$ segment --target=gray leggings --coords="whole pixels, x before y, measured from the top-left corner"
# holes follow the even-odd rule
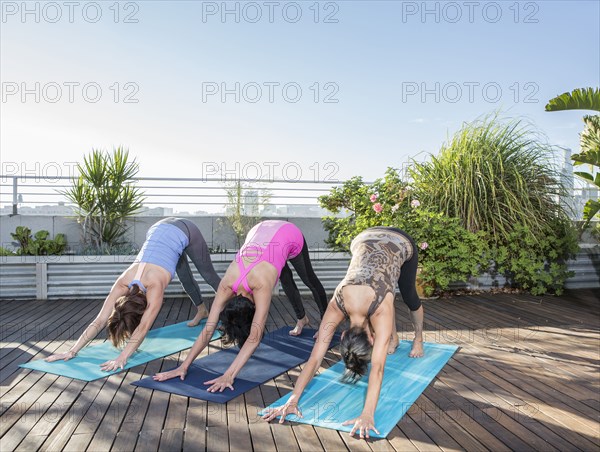
[[[176,266],[176,273],[185,291],[191,299],[196,307],[203,303],[200,289],[198,284],[194,277],[188,261],[188,255],[204,279],[216,292],[220,283],[221,279],[216,272],[213,266],[207,244],[200,231],[194,223],[187,219],[169,217],[160,222],[174,225],[184,232],[188,236],[189,244],[184,250]]]

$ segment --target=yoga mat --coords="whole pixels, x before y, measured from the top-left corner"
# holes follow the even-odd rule
[[[133,385],[219,403],[224,403],[230,400],[308,360],[315,342],[313,338],[315,330],[309,329],[303,329],[301,336],[291,336],[287,333],[293,328],[288,326],[266,334],[261,343],[235,379],[233,384],[234,390],[226,389],[222,392],[211,393],[207,391],[208,385],[204,385],[204,381],[209,381],[222,375],[234,360],[239,351],[239,347],[232,347],[198,359],[192,363],[184,380],[177,378],[161,382],[154,381],[151,376],[132,383]],[[336,345],[340,341],[337,333],[331,343],[330,348]]]
[[[36,370],[86,381],[101,379],[122,371],[120,370],[105,372],[100,369],[100,364],[116,358],[121,352],[107,341],[103,343],[83,348],[73,360],[48,362],[42,359],[33,361],[20,365],[20,367]],[[149,331],[140,347],[129,359],[124,369],[125,370],[147,362],[173,354],[191,347],[204,327],[206,319],[195,327],[187,327],[187,321],[155,329]],[[222,334],[216,330],[211,340],[218,339]]]
[[[375,426],[381,434],[370,431],[370,438],[385,438],[449,360],[459,347],[453,345],[425,343],[424,348],[425,357],[416,359],[408,357],[413,341],[401,341],[397,351],[387,357],[381,391],[375,414]],[[349,432],[353,425],[342,426],[343,422],[358,417],[362,411],[367,391],[368,373],[355,384],[343,383],[340,380],[345,368],[342,360],[312,379],[307,386],[299,402],[299,406],[304,417],[300,418],[294,415],[287,415],[286,420]],[[271,407],[283,405],[289,398],[291,392],[269,406]],[[263,415],[266,409],[258,413]]]

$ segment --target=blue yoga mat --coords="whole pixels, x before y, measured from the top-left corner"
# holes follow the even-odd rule
[[[412,345],[412,341],[401,341],[397,351],[387,357],[381,391],[375,415],[375,425],[380,434],[370,431],[370,437],[384,439],[454,354],[458,347],[453,345],[425,343],[424,348],[425,357],[416,359],[407,357]],[[342,426],[343,422],[358,417],[362,411],[367,391],[368,374],[355,384],[342,383],[340,379],[344,371],[344,362],[340,361],[314,378],[307,386],[299,402],[299,406],[304,417],[300,418],[294,415],[287,415],[287,420],[348,432],[352,430],[352,425]],[[289,398],[291,392],[269,406],[273,407],[283,405]]]
[[[234,390],[226,389],[222,392],[212,393],[207,391],[208,385],[204,385],[205,381],[211,380],[222,375],[234,360],[239,351],[238,347],[229,348],[201,358],[192,363],[184,380],[177,378],[161,382],[155,381],[150,377],[132,383],[133,385],[219,403],[224,403],[308,360],[315,341],[313,337],[315,330],[309,329],[303,329],[302,334],[294,337],[289,335],[290,327],[284,327],[271,333],[267,333],[256,350],[237,376],[233,384]],[[329,347],[337,345],[340,336],[336,334]]]
[[[116,358],[120,352],[107,340],[104,343],[83,348],[74,359],[66,361],[47,362],[42,359],[33,361],[20,365],[20,367],[36,370],[86,381],[101,379],[121,371],[120,369],[115,371],[105,372],[100,369],[100,365],[105,362]],[[204,327],[206,320],[202,320],[197,327],[187,327],[187,321],[155,329],[149,331],[140,347],[128,360],[125,370],[150,361],[176,353],[191,347]],[[218,339],[222,334],[216,330],[211,340]]]

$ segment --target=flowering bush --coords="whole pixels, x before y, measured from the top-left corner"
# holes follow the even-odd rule
[[[482,235],[469,232],[460,223],[458,219],[448,217],[423,206],[418,199],[413,199],[413,192],[410,186],[402,181],[396,169],[389,168],[383,178],[377,180],[371,185],[364,183],[360,177],[352,178],[340,187],[333,188],[330,194],[320,197],[321,206],[334,213],[345,211],[351,215],[344,218],[332,217],[324,217],[324,226],[329,234],[327,242],[333,249],[347,251],[353,238],[364,229],[376,226],[390,226],[402,229],[414,239],[419,248],[419,263],[422,269],[419,279],[424,283],[426,295],[431,295],[435,289],[446,290],[451,282],[467,280],[471,275],[478,275],[481,268],[488,269],[488,262],[485,244]]]

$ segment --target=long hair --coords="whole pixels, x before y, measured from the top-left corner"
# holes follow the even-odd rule
[[[147,306],[147,301],[145,293],[141,291],[139,285],[135,284],[131,286],[128,294],[117,299],[112,313],[107,322],[108,337],[115,347],[119,347],[123,345],[139,325]]]
[[[220,315],[220,320],[221,324],[219,330],[222,334],[222,342],[226,345],[235,344],[241,348],[249,336],[251,331],[252,323],[255,312],[255,306],[249,298],[239,295],[230,301]]]
[[[368,365],[371,359],[372,345],[370,344],[368,336],[364,328],[356,326],[346,330],[340,342],[340,350],[346,369],[342,377],[342,381],[346,382],[355,383],[363,376],[367,373]]]

